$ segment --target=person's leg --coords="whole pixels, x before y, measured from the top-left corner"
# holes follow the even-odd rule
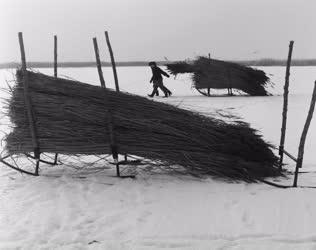
[[[154,84],[153,86],[153,90],[151,94],[147,96],[152,97],[158,92],[158,85]]]
[[[161,83],[162,85],[169,96],[173,95],[172,94],[172,93],[163,83],[162,81]]]
[[[163,85],[163,81],[162,80],[158,80],[160,81],[157,81],[157,84],[159,87],[164,93],[165,97],[167,97],[171,95],[173,93]]]
[[[158,89],[159,85],[159,81],[155,80],[154,80],[153,84],[154,88],[153,94],[154,93],[153,95],[159,96],[159,92]]]
[[[169,96],[173,95],[172,94],[172,93],[168,88],[164,86],[166,88],[166,92],[167,91]]]
[[[172,94],[172,92],[166,87],[162,84],[160,87],[163,91],[166,97],[167,96],[173,95]]]
[[[163,92],[166,98],[167,97],[169,96],[168,93],[168,92],[164,86],[165,85],[159,85],[159,87]]]

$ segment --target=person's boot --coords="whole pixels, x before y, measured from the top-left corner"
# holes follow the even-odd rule
[[[158,91],[156,90],[158,89],[153,89],[152,93],[147,95],[150,97],[154,97],[155,93],[156,95]]]
[[[159,96],[159,91],[157,90],[155,94],[157,96]]]

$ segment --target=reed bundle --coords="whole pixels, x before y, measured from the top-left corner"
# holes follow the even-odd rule
[[[179,62],[166,65],[169,72],[174,75],[182,73],[193,73],[192,78],[194,87],[199,90],[211,88],[216,89],[232,88],[240,90],[252,96],[265,96],[270,94],[265,90],[270,80],[266,75],[264,71],[240,65],[235,63],[211,59],[204,57],[200,57],[192,62]]]
[[[207,175],[250,182],[264,177],[281,175],[276,165],[277,159],[271,150],[270,145],[263,141],[260,135],[246,124],[241,122],[230,124],[214,118],[203,116],[194,112],[177,108],[171,105],[153,101],[139,96],[118,92],[87,84],[64,79],[51,77],[38,73],[27,71],[30,98],[32,103],[40,150],[42,152],[69,154],[111,154],[110,146],[109,113],[112,117],[113,130],[119,153],[139,156],[157,162],[169,168],[182,166],[185,172],[199,176]],[[8,104],[8,113],[13,125],[13,131],[6,137],[6,148],[12,154],[24,153],[33,151],[30,131],[24,102],[23,75],[21,71],[17,71],[17,81]]]

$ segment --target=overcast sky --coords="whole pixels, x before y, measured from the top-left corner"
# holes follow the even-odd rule
[[[59,43],[59,61],[94,61],[94,55],[92,39],[95,35],[98,39],[102,60],[109,60],[104,37],[104,31],[108,29],[116,59],[121,61],[134,60],[163,60],[165,56],[170,60],[192,58],[198,55],[205,55],[210,52],[213,57],[227,59],[282,58],[286,58],[289,40],[295,40],[293,55],[296,58],[316,58],[316,0],[0,0],[0,25],[1,29],[0,46],[0,62],[20,61],[17,33],[23,31],[27,61],[53,61],[53,35],[57,34]]]

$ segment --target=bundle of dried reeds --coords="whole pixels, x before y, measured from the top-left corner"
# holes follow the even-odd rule
[[[175,63],[168,64],[166,65],[169,72],[174,75],[185,73],[193,73],[195,68],[193,64],[186,62],[173,62]]]
[[[281,174],[276,166],[277,159],[271,150],[270,145],[264,142],[254,129],[243,123],[228,124],[220,120],[204,116],[166,104],[129,94],[115,92],[111,90],[78,82],[48,76],[27,71],[29,91],[36,121],[37,135],[41,152],[45,152],[69,154],[105,154],[110,153],[110,133],[107,125],[109,121],[108,114],[111,112],[115,137],[119,153],[126,153],[146,158],[169,168],[173,166],[182,166],[187,173],[200,176],[207,175],[238,180],[253,181],[263,177],[276,176]],[[30,152],[33,150],[30,131],[24,103],[23,76],[22,71],[17,71],[17,82],[8,105],[8,113],[14,126],[13,132],[6,137],[6,147],[9,152],[15,154]],[[105,112],[106,107],[110,112]]]
[[[204,57],[200,57],[191,62],[179,62],[166,65],[170,73],[176,75],[180,73],[193,73],[192,79],[195,88],[201,90],[211,88],[217,89],[232,88],[240,90],[252,96],[265,96],[270,94],[266,90],[267,85],[269,82],[269,77],[267,77],[264,71],[251,68],[234,63],[211,59]]]

